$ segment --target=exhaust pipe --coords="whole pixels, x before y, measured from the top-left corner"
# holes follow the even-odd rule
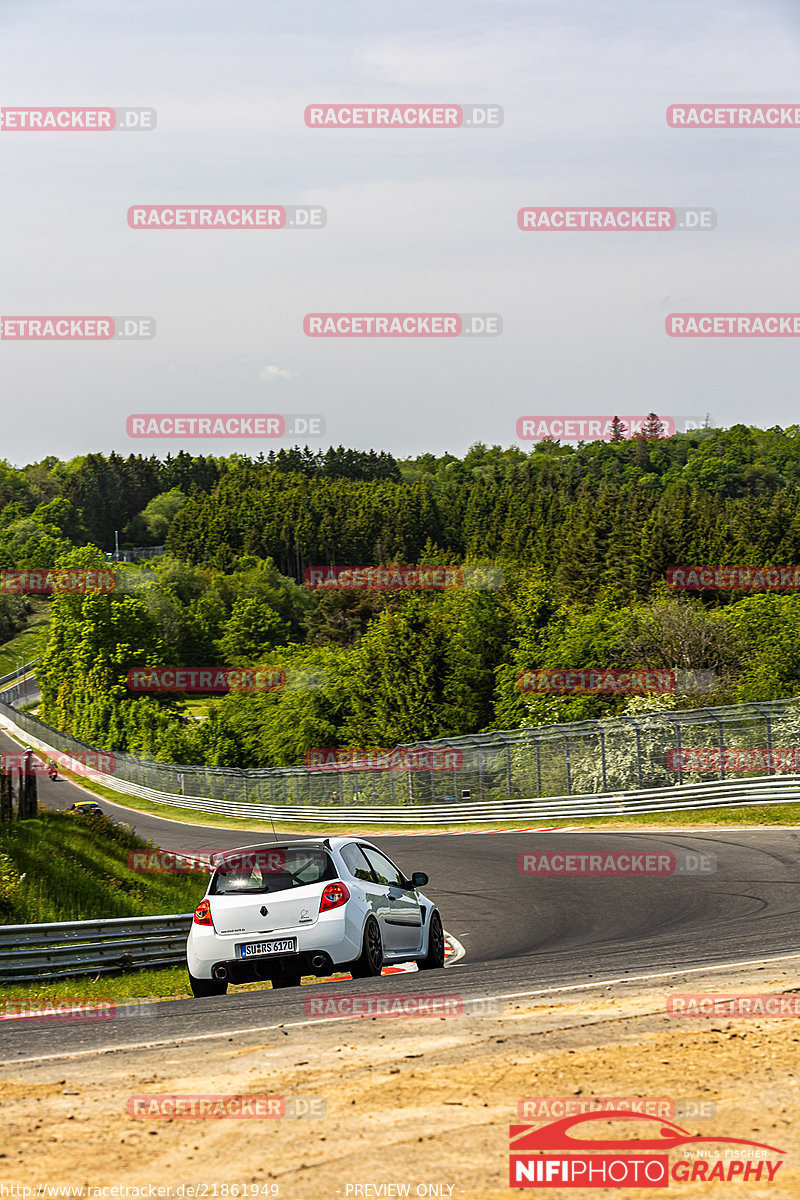
[[[310,963],[315,970],[321,970],[326,964],[326,956],[319,954],[311,956]]]
[[[212,974],[215,979],[219,981],[224,981],[228,979],[228,968],[224,965],[218,965],[213,968]]]

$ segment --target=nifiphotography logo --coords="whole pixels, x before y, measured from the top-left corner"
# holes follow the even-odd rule
[[[623,1110],[607,1111],[565,1117],[540,1127],[525,1125],[510,1125],[510,1188],[667,1188],[671,1183],[686,1182],[704,1183],[714,1181],[771,1183],[782,1164],[784,1151],[768,1145],[744,1139],[715,1136],[694,1136],[668,1120]],[[597,1122],[605,1122],[610,1136],[601,1138],[592,1135],[606,1131]],[[639,1135],[630,1133],[633,1126]]]

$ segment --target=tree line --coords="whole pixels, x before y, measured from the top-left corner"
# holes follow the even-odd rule
[[[151,566],[123,570],[117,593],[53,598],[49,639],[40,673],[44,719],[108,750],[177,762],[260,767],[301,762],[306,749],[333,746],[376,746],[642,710],[775,699],[800,693],[800,594],[670,593],[664,578],[669,565],[792,565],[800,562],[800,430],[734,428],[570,447],[541,442],[531,451],[474,445],[464,457],[426,455],[397,462],[355,452],[295,456],[182,461],[179,483],[170,463],[153,466],[161,491],[150,497],[133,485],[147,459],[130,468],[128,511],[135,517],[160,502],[168,555]],[[496,570],[499,586],[435,592],[315,591],[302,586],[303,567],[312,564],[462,564]],[[276,693],[235,693],[202,703],[180,695],[133,696],[124,682],[131,667],[163,665],[275,666],[286,670],[291,685]],[[664,696],[538,694],[520,691],[520,674],[534,669],[646,667],[684,670],[688,681]],[[128,459],[83,467],[84,497],[77,509],[65,493],[41,498],[28,515],[62,565],[91,566],[103,561],[100,544],[85,537],[90,479],[110,478]],[[31,547],[31,538],[13,544],[0,520],[0,554]],[[704,674],[702,688],[691,683],[692,672]],[[81,524],[71,527],[70,504]]]

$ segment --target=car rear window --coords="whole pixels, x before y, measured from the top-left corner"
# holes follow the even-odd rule
[[[320,847],[271,847],[237,851],[218,862],[209,893],[217,895],[264,893],[283,891],[337,878],[335,866],[328,852]]]

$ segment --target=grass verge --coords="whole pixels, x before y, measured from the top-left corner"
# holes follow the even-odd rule
[[[208,877],[202,872],[145,875],[127,866],[130,852],[148,845],[127,828],[102,817],[79,817],[43,809],[37,818],[0,825],[0,921],[4,924],[80,920],[192,912],[205,890]]]
[[[47,627],[49,620],[49,600],[30,597],[32,610],[27,627],[0,647],[0,675],[6,675],[17,669],[23,654],[27,663],[38,656],[43,652],[47,639]]]
[[[179,998],[190,995],[186,970],[182,966],[172,968],[135,970],[91,977],[82,977],[51,982],[39,982],[0,985],[0,992],[4,1001],[39,1000],[113,1000],[117,1002],[161,998]]]
[[[119,1003],[143,1000],[179,999],[191,996],[186,968],[182,966],[169,968],[133,970],[92,977],[81,977],[48,983],[0,984],[0,995],[3,1001],[39,1000],[83,1001],[90,1000],[110,1000]],[[266,990],[271,986],[266,981],[236,986],[236,992]]]

